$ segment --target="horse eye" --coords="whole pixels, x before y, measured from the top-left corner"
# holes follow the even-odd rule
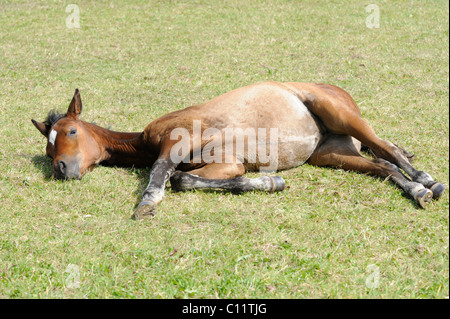
[[[77,130],[75,129],[71,129],[69,133],[69,135],[75,135],[77,132]]]

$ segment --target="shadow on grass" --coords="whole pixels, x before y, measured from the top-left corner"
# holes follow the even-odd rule
[[[134,175],[138,181],[138,185],[136,191],[133,192],[133,196],[137,199],[136,200],[134,208],[136,208],[140,203],[142,199],[142,196],[149,182],[149,178],[151,170],[150,168],[124,168],[130,175]],[[200,190],[202,193],[221,194],[240,194],[242,193],[221,189],[202,189]],[[166,185],[166,190],[165,188],[166,193],[168,192],[180,194],[191,192],[195,192],[195,190],[185,190],[187,191],[179,190],[173,190],[171,184],[169,180]]]
[[[394,187],[400,190],[401,191],[400,195],[404,198],[411,202],[412,206],[413,204],[417,210],[423,210],[423,209],[415,200],[415,199],[410,196],[391,180],[388,181],[388,182],[390,186]],[[377,180],[381,183],[385,183],[386,182],[386,178],[384,178],[366,173],[360,172],[353,172],[355,173],[367,176],[367,178],[369,178]],[[321,167],[317,169],[329,170],[331,172],[336,170],[335,168],[329,167]],[[386,188],[386,191],[390,191],[390,188]],[[365,153],[363,154],[366,155],[370,155],[371,154]]]
[[[142,196],[149,182],[149,177],[151,169],[150,167],[146,168],[133,168],[125,167],[121,169],[123,169],[130,175],[134,176],[138,182],[136,189],[132,194],[135,199],[134,210],[139,205],[142,199]],[[45,181],[53,180],[52,169],[52,160],[46,156],[40,155],[35,155],[31,160],[34,166],[39,169],[42,173]],[[219,189],[202,189],[201,192],[213,194],[233,194],[237,195],[242,193],[236,192],[231,192],[227,190]],[[410,201],[419,210],[421,209],[419,205],[409,196],[402,191],[401,196]],[[166,190],[175,193],[179,193],[190,192],[188,191],[176,191],[171,188],[170,181],[167,184]],[[382,179],[372,176],[368,176],[368,178],[374,178],[378,179],[382,182]],[[320,168],[323,169],[328,169],[333,170],[330,168]],[[116,167],[110,167],[114,169]]]
[[[45,181],[48,181],[52,179],[52,161],[49,157],[41,155],[35,155],[37,156],[33,156],[31,160],[32,164],[42,172]]]
[[[133,208],[134,209],[138,206],[142,199],[142,196],[147,186],[149,181],[150,171],[151,171],[150,167],[146,168],[120,167],[122,169],[126,171],[130,175],[135,177],[138,182],[136,189],[130,196],[133,196],[135,199],[135,204]],[[36,168],[40,170],[44,178],[44,181],[47,182],[54,180],[52,169],[52,159],[44,155],[36,155],[31,158],[31,162]],[[114,166],[105,166],[114,169],[119,168]],[[170,190],[170,183],[168,183],[167,189]]]

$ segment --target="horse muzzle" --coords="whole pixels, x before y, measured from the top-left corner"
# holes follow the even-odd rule
[[[80,180],[82,176],[82,175],[80,171],[80,166],[78,162],[78,161],[59,160],[54,162],[53,169],[54,177],[58,179],[63,179],[61,180],[70,179],[76,179]]]

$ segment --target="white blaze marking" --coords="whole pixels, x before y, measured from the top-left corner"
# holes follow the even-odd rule
[[[55,140],[57,135],[57,132],[54,130],[53,129],[50,133],[49,138],[49,142],[53,145],[55,144]]]

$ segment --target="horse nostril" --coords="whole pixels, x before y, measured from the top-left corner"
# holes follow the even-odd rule
[[[59,161],[58,166],[59,164],[59,168],[61,172],[61,173],[65,174],[66,170],[66,165],[63,161]]]

